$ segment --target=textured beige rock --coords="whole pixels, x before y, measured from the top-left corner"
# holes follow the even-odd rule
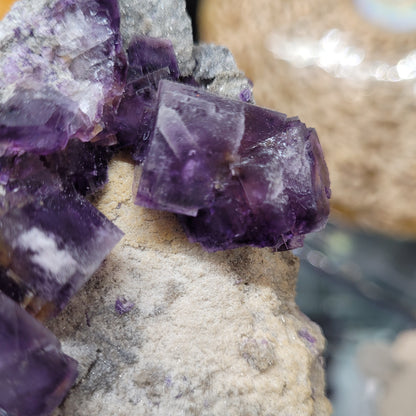
[[[189,243],[172,215],[135,206],[132,202],[133,167],[127,162],[117,158],[111,164],[109,184],[95,201],[98,207],[127,234],[105,261],[102,267],[62,314],[50,326],[62,342],[64,351],[80,361],[80,375],[76,385],[54,416],[174,415],[247,415],[330,415],[330,405],[324,395],[324,376],[322,357],[324,342],[320,329],[298,310],[294,300],[298,260],[290,253],[274,253],[270,250],[247,248],[208,254],[196,244]],[[134,302],[135,306],[129,313],[120,316],[113,307],[118,296]]]
[[[332,213],[339,218],[376,230],[410,236],[416,236],[416,141],[414,137],[416,118],[415,80],[409,72],[410,58],[406,60],[416,48],[415,34],[394,34],[372,25],[357,13],[351,0],[257,0],[202,0],[200,24],[202,40],[221,44],[230,48],[239,66],[254,83],[254,97],[259,105],[267,106],[292,115],[297,115],[306,123],[317,128],[329,167],[333,189]]]

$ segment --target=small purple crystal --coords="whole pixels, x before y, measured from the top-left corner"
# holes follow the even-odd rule
[[[190,240],[201,243],[208,250],[228,249],[246,245],[263,247],[272,246],[279,250],[291,249],[302,245],[304,234],[318,230],[325,225],[329,212],[329,175],[315,130],[306,128],[297,118],[288,119],[286,115],[238,101],[226,99],[193,87],[162,80],[159,85],[158,110],[156,125],[144,166],[135,202],[146,207],[167,210],[181,215],[181,221]]]
[[[12,155],[27,152],[39,154],[48,154],[64,148],[69,140],[75,137],[88,142],[106,127],[107,119],[111,119],[123,91],[126,71],[126,58],[121,46],[119,27],[119,13],[117,0],[59,0],[45,4],[35,15],[25,1],[18,2],[13,9],[3,20],[0,35],[0,155]]]
[[[251,90],[248,88],[244,88],[240,93],[240,99],[243,101],[248,103],[252,101],[253,99]]]
[[[145,37],[135,37],[130,43],[128,49],[128,61],[129,65],[125,91],[112,126],[116,133],[118,141],[121,146],[132,146],[133,159],[138,162],[143,161],[149,138],[153,130],[156,117],[156,100],[158,84],[161,79],[177,80],[179,76],[179,70],[172,43],[168,40]]]
[[[124,297],[118,297],[116,300],[115,305],[115,309],[118,314],[122,315],[127,313],[131,311],[134,307],[134,303],[131,301],[130,301]]]
[[[47,416],[58,406],[74,383],[77,375],[77,364],[75,360],[62,353],[59,342],[54,335],[13,301],[0,292],[0,414],[7,416]]]

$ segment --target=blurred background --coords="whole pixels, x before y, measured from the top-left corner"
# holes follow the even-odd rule
[[[191,0],[186,3],[194,24],[195,40],[225,45],[232,51],[239,66],[254,83],[254,96],[257,104],[295,116],[317,129],[329,168],[333,193],[330,222],[324,231],[308,236],[304,248],[295,251],[301,260],[297,299],[300,309],[321,326],[328,342],[326,354],[328,394],[333,404],[335,416],[416,416],[416,97],[416,0],[236,0]]]

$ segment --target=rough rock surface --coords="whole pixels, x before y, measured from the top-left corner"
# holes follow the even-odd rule
[[[133,37],[137,35],[144,35],[152,37],[170,39],[176,52],[179,66],[182,75],[186,76],[191,74],[195,64],[192,56],[193,44],[192,29],[190,19],[186,12],[185,2],[181,0],[119,0],[121,21],[121,34],[126,47]]]
[[[267,249],[246,248],[208,254],[196,244],[189,243],[173,215],[134,206],[131,195],[133,166],[120,159],[111,162],[109,182],[96,202],[98,207],[127,234],[105,261],[101,269],[55,321],[49,326],[62,342],[64,351],[80,362],[80,376],[76,385],[60,408],[55,412],[55,416],[172,415],[330,415],[330,405],[324,395],[324,376],[321,353],[324,347],[324,340],[319,328],[300,312],[294,302],[294,296],[298,261],[291,253],[274,253]],[[130,311],[120,314],[119,298],[135,305]]]
[[[194,56],[196,65],[194,69],[193,75],[198,82],[205,86],[208,91],[230,98],[241,99],[244,101],[254,103],[254,99],[252,93],[252,83],[247,79],[242,71],[238,68],[233,56],[227,48],[219,45],[201,43],[194,46],[193,56]]]
[[[404,34],[390,32],[372,25],[359,14],[351,0],[313,0],[309,1],[263,0],[259,1],[243,0],[201,0],[200,21],[201,39],[206,42],[212,42],[229,47],[239,66],[254,83],[255,98],[258,104],[292,115],[298,115],[306,124],[315,126],[319,135],[331,175],[333,198],[331,203],[332,213],[345,220],[380,231],[411,236],[416,236],[416,217],[414,207],[416,199],[416,143],[414,139],[416,102],[414,92],[416,74],[414,68],[415,32]]]

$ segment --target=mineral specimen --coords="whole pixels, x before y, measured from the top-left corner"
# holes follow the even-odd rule
[[[51,315],[61,310],[72,296],[93,273],[99,266],[105,257],[122,236],[122,232],[87,201],[75,192],[62,189],[59,178],[46,169],[36,155],[28,155],[11,159],[0,158],[0,169],[3,177],[0,184],[1,197],[0,204],[0,268],[4,269],[0,276],[0,285],[10,297],[25,305],[30,312],[43,317]]]
[[[323,225],[328,214],[329,179],[316,134],[296,119],[244,103],[252,101],[251,84],[237,68],[229,52],[223,48],[208,45],[192,48],[189,18],[179,19],[186,29],[171,24],[170,14],[185,15],[184,1],[120,0],[124,17],[123,36],[131,41],[127,47],[128,63],[120,41],[118,0],[21,0],[0,26],[0,416],[45,416],[60,402],[76,378],[76,363],[61,352],[59,343],[51,334],[16,304],[19,303],[38,318],[48,317],[60,311],[70,298],[91,275],[122,236],[122,232],[102,215],[82,196],[93,193],[106,182],[108,160],[119,148],[128,148],[136,162],[146,159],[136,201],[152,208],[167,209],[179,214],[189,236],[209,250],[232,248],[241,245],[274,246],[282,250],[299,245],[304,234]],[[273,345],[252,338],[244,352],[251,367],[264,373],[275,362]],[[96,375],[110,385],[122,367],[137,361],[134,353],[116,350],[124,362],[116,365],[107,357],[104,371],[88,371],[84,379],[96,390]],[[135,302],[119,296],[114,306],[119,316],[135,310]],[[224,92],[223,85],[237,101],[217,97],[196,88],[197,81],[213,91]],[[182,294],[181,285],[173,280],[167,281],[169,304]],[[170,35],[178,53],[179,65],[171,41],[140,36],[136,34]],[[85,312],[88,329],[95,333],[96,315]],[[162,309],[157,304],[147,316],[159,315]],[[103,368],[98,355],[89,367]],[[150,385],[147,379],[140,375],[136,384]],[[174,397],[176,401],[182,394],[182,386]],[[99,334],[99,344],[108,344]],[[127,263],[141,251],[136,250]],[[180,80],[188,85],[170,82]]]
[[[143,206],[171,211],[182,215],[181,220],[190,239],[199,242],[208,250],[228,249],[243,245],[272,246],[279,250],[292,249],[302,244],[304,234],[322,228],[328,218],[330,193],[328,172],[316,133],[295,118],[288,118],[283,114],[242,102],[225,99],[196,88],[162,80],[159,85],[158,112],[156,124],[136,196],[136,203]]]
[[[6,416],[47,416],[62,401],[68,391],[75,381],[77,374],[77,363],[71,358],[62,353],[59,342],[51,332],[44,327],[13,301],[0,292],[0,414]]]
[[[64,148],[70,139],[75,137],[88,142],[104,129],[107,119],[111,119],[123,91],[126,68],[126,58],[122,49],[119,31],[119,19],[118,2],[114,0],[99,1],[95,0],[46,0],[42,2],[23,0],[16,4],[12,10],[4,19],[0,28],[0,155],[11,155],[26,152],[48,154]]]

